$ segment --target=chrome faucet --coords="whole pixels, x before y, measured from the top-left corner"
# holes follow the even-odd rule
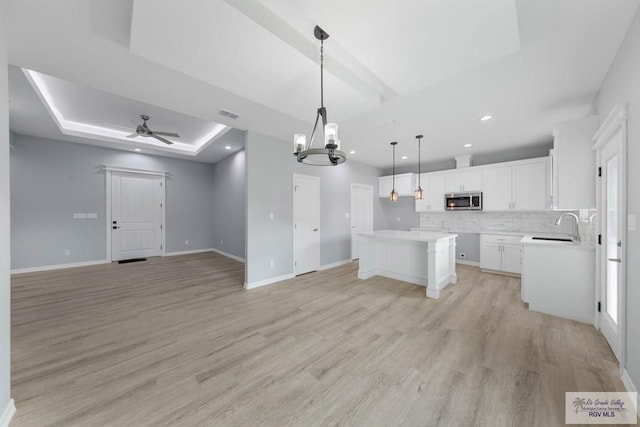
[[[564,212],[556,221],[556,226],[560,226],[561,221],[564,217],[569,216],[573,217],[575,220],[575,234],[573,234],[573,238],[574,237],[576,241],[580,241],[579,228],[579,220],[578,216],[570,212]]]

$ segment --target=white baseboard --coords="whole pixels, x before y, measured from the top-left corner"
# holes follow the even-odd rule
[[[199,249],[182,251],[164,252],[166,253],[162,256],[176,256],[194,254],[210,252],[212,252],[215,250],[212,248],[206,248],[204,249]]]
[[[11,274],[21,274],[54,270],[82,267],[97,265],[106,264],[111,262],[107,260],[98,260],[96,261],[92,261],[73,263],[54,265],[15,269],[11,270]]]
[[[481,264],[478,262],[474,261],[470,261],[458,259],[457,259],[454,261],[458,264],[468,265],[473,266],[478,266]]]
[[[252,289],[272,284],[282,281],[290,279],[296,277],[292,272],[288,274],[271,278],[256,282],[248,283],[244,284],[245,289]]]
[[[16,409],[15,404],[13,399],[11,399],[8,404],[7,406],[0,416],[0,427],[8,427],[10,422],[14,415],[16,411]]]
[[[623,372],[621,378],[621,379],[628,393],[629,392],[633,392],[638,393],[638,390],[629,375],[625,368],[624,370],[623,368]],[[636,409],[640,410],[640,394],[638,394],[637,397],[637,404]],[[639,413],[639,417],[640,419],[640,415]]]
[[[212,251],[217,253],[240,262],[245,263],[245,259],[240,257],[223,251],[218,249],[212,249]]]
[[[325,270],[337,267],[351,263],[352,263],[352,259],[346,259],[348,260],[344,260],[329,264],[324,265],[319,267],[318,270],[319,271]]]

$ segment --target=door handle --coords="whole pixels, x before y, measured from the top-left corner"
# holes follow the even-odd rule
[[[621,263],[621,259],[619,258],[608,258],[608,261],[617,262],[617,263]]]
[[[313,231],[316,232],[318,231],[318,228],[314,228]]]
[[[120,226],[114,226],[116,225],[112,226],[112,229],[115,229],[113,230],[121,228]]]

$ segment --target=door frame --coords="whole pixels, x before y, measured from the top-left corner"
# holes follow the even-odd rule
[[[353,237],[352,230],[354,226],[353,221],[354,216],[353,213],[353,200],[354,188],[358,188],[365,189],[370,191],[371,199],[371,216],[372,230],[373,228],[373,220],[374,216],[373,213],[374,189],[372,185],[361,184],[352,182],[350,190],[350,219],[351,217],[350,226],[350,258],[352,262],[354,260],[353,253]]]
[[[319,176],[316,176],[294,173],[292,175],[292,185],[291,189],[292,199],[292,207],[291,205],[292,213],[292,251],[292,274],[296,277],[296,248],[295,225],[296,214],[295,207],[295,181],[296,177],[306,179],[308,178],[318,182],[318,201],[317,205],[318,231],[318,271],[321,266],[321,233],[322,231],[320,226],[321,220],[321,181]]]
[[[106,258],[107,262],[112,262],[112,208],[112,178],[113,172],[118,172],[143,175],[161,176],[162,187],[161,198],[161,256],[165,256],[166,250],[166,223],[165,219],[166,203],[166,178],[169,174],[165,171],[148,170],[117,166],[103,165],[103,170],[105,170],[106,184],[106,210],[105,214],[106,222]]]
[[[618,303],[620,343],[620,371],[622,376],[626,366],[626,293],[627,237],[627,144],[628,137],[627,132],[627,104],[618,104],[612,110],[593,137],[594,144],[592,148],[596,153],[596,167],[602,167],[601,160],[601,149],[608,144],[611,138],[619,129],[622,133],[620,172],[622,178],[620,182],[622,198],[622,211],[620,217],[619,230],[622,243],[620,250],[621,266],[621,273],[619,279],[619,297],[620,305]],[[603,266],[607,259],[606,248],[606,242],[600,245],[596,245],[596,301],[601,301],[602,292],[606,282],[606,270]],[[604,204],[602,192],[602,180],[598,178],[596,182],[597,232],[600,235],[602,223]],[[600,332],[601,328],[601,314],[595,306],[595,318],[594,325]]]

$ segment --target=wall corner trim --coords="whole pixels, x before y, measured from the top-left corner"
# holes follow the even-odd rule
[[[294,278],[296,276],[292,273],[287,274],[271,278],[260,281],[247,283],[245,281],[244,288],[248,290],[260,287],[269,285],[286,280]]]
[[[629,392],[633,392],[638,393],[638,390],[636,386],[633,382],[626,369],[623,369],[621,377],[621,379],[628,393]],[[638,394],[637,397],[637,403],[636,409],[640,410],[640,394]],[[639,417],[640,419],[640,415],[639,413]]]
[[[15,404],[13,399],[11,399],[6,407],[0,416],[0,427],[8,427],[10,422],[14,415],[16,411],[16,409]]]
[[[54,270],[83,267],[96,265],[107,264],[111,262],[107,260],[96,260],[94,261],[90,261],[73,263],[52,265],[24,268],[12,269],[10,274],[21,274]]]

